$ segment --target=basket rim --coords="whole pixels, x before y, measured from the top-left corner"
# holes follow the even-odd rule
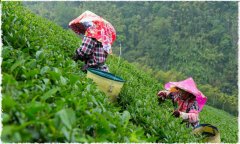
[[[108,72],[102,71],[98,69],[92,68],[88,68],[87,71],[102,77],[115,81],[121,82],[125,82],[125,80],[124,80],[120,77]]]

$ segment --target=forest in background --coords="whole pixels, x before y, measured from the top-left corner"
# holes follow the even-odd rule
[[[126,80],[116,103],[109,102],[108,97],[96,87],[96,84],[91,79],[87,78],[85,74],[77,68],[83,66],[82,62],[74,62],[71,58],[72,52],[81,41],[78,36],[71,31],[65,29],[53,22],[34,14],[28,9],[22,6],[22,2],[2,2],[2,30],[3,34],[2,61],[2,125],[1,141],[5,143],[14,142],[14,143],[27,142],[31,143],[56,142],[61,143],[66,142],[70,143],[75,142],[87,143],[92,142],[115,142],[128,143],[132,142],[137,143],[141,142],[168,143],[189,143],[204,142],[203,137],[191,134],[192,129],[186,128],[186,124],[181,124],[182,120],[172,116],[173,107],[171,101],[159,104],[156,96],[156,92],[159,88],[163,89],[163,83],[158,81],[147,72],[124,60],[112,55],[106,60],[112,73],[120,76]],[[206,105],[200,114],[201,124],[206,123],[213,124],[221,132],[221,143],[235,143],[239,140],[237,134],[238,130],[237,117],[229,114],[221,110]],[[119,62],[122,71],[119,71]]]
[[[119,44],[122,43],[122,57],[127,60],[137,65],[154,76],[160,81],[164,83],[168,81],[182,80],[190,76],[194,78],[199,87],[208,98],[208,104],[225,110],[231,113],[237,114],[237,98],[238,94],[237,83],[237,42],[238,38],[237,31],[237,2],[79,2],[24,2],[25,5],[37,14],[57,23],[68,30],[68,23],[85,11],[89,10],[103,17],[113,24],[117,32],[117,40],[113,46],[113,50],[114,54],[119,55]]]

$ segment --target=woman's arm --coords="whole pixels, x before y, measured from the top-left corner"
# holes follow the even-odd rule
[[[76,50],[76,52],[78,56],[81,61],[86,61],[88,58],[89,60],[89,58],[92,53],[92,52],[94,46],[94,42],[92,38],[84,36],[84,38],[83,38],[81,47]]]
[[[184,119],[184,120],[188,120],[190,124],[191,123],[195,123],[199,121],[199,110],[198,112],[199,108],[197,102],[195,101],[189,109],[189,112],[188,113],[182,112],[180,112],[180,117]]]
[[[161,90],[163,91],[160,91],[157,93],[158,99],[163,101],[168,98],[170,98],[169,93],[170,95],[170,92],[166,90]]]

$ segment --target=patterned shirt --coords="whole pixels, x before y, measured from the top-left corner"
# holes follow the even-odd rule
[[[77,52],[78,54],[85,62],[89,67],[92,67],[100,69],[104,71],[108,71],[108,69],[106,65],[104,64],[106,60],[108,54],[104,51],[102,44],[102,43],[93,38],[88,37],[84,36],[81,47],[77,49]]]
[[[199,113],[199,107],[197,102],[195,98],[194,99],[192,98],[188,98],[184,100],[183,98],[182,98],[184,94],[180,92],[173,92],[171,93],[170,93],[169,97],[173,99],[178,105],[178,109],[179,111],[187,113],[188,117],[188,121],[187,125],[188,127],[190,123],[193,127],[194,127],[198,125],[199,123],[199,117],[198,119]]]
[[[194,99],[190,98],[188,98],[185,100],[181,97],[184,95],[180,92],[172,92],[171,94],[170,92],[170,97],[174,99],[175,100],[173,101],[178,103],[178,110],[183,112],[187,112],[187,113],[191,111],[191,110],[198,111],[199,109],[198,105],[195,99],[194,97]]]
[[[188,94],[184,92],[184,93],[179,91],[177,92],[173,92],[161,91],[162,94],[163,92],[166,97],[171,99],[178,104],[178,106],[177,110],[181,112],[184,116],[185,114],[186,120],[185,117],[183,121],[186,122],[187,127],[190,127],[188,126],[192,125],[192,127],[196,127],[199,123],[199,107],[195,97],[189,97],[189,95]]]

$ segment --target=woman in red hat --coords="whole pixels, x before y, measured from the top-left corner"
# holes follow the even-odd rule
[[[73,20],[69,23],[69,26],[75,33],[84,35],[84,37],[82,41],[81,47],[77,49],[75,55],[73,56],[73,60],[77,61],[78,60],[85,61],[85,66],[81,69],[86,72],[87,68],[94,68],[99,69],[103,71],[109,72],[109,70],[106,64],[105,64],[108,54],[111,54],[112,50],[111,51],[111,46],[116,39],[116,32],[113,26],[107,21],[106,20],[90,11],[85,11],[85,12],[80,15],[80,16]]]

